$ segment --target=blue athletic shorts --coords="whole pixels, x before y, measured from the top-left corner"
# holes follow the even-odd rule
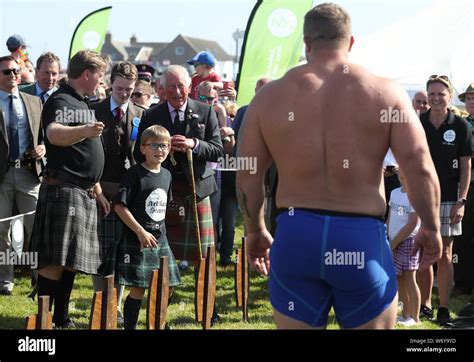
[[[369,322],[389,307],[397,293],[396,274],[384,222],[376,217],[335,212],[322,210],[292,209],[283,211],[278,217],[275,239],[270,252],[270,275],[269,279],[270,299],[273,307],[279,312],[287,316],[304,322],[314,327],[326,326],[329,310],[333,307],[339,324],[344,328],[354,328]]]

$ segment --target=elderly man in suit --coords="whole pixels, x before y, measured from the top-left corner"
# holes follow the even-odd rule
[[[98,103],[91,105],[97,119],[105,125],[102,136],[104,144],[105,158],[104,170],[101,180],[101,185],[105,196],[111,203],[117,191],[121,178],[127,169],[135,162],[132,155],[133,138],[131,133],[136,134],[136,130],[144,109],[132,103],[130,99],[135,87],[138,76],[137,67],[129,62],[119,62],[112,68],[111,75],[112,92],[110,96]],[[109,248],[120,237],[122,230],[122,224],[113,211],[101,220],[101,244],[104,256]],[[117,303],[119,324],[122,324],[121,304],[124,288],[123,286],[117,286]],[[103,289],[103,278],[94,275],[93,279],[94,289],[98,291]]]
[[[26,93],[40,97],[43,104],[46,102],[50,95],[58,89],[57,84],[60,68],[60,58],[51,52],[47,52],[38,57],[36,68],[36,75],[37,81],[30,85],[24,87],[20,87],[20,91]]]
[[[217,162],[224,154],[219,128],[215,112],[211,106],[188,98],[191,80],[187,71],[184,67],[177,65],[171,65],[162,74],[161,81],[166,93],[167,101],[151,108],[143,114],[138,131],[137,141],[134,151],[135,160],[140,163],[144,158],[140,151],[140,136],[147,127],[156,124],[166,127],[172,136],[171,145],[174,161],[169,157],[162,165],[172,173],[172,179],[173,199],[182,199],[185,205],[185,218],[173,226],[167,223],[167,230],[171,248],[177,259],[184,260],[197,261],[199,257],[194,222],[189,195],[191,194],[191,178],[186,153],[187,149],[192,149],[196,191],[198,202],[198,211],[201,241],[202,255],[206,255],[207,247],[214,243],[213,224],[209,196],[218,190],[213,176],[214,172],[211,168],[206,167],[206,162]]]
[[[42,104],[39,98],[19,92],[18,87],[18,81],[21,71],[19,63],[11,56],[0,57],[0,195],[0,219],[12,216],[13,203],[15,202],[20,213],[27,213],[35,210],[39,194],[41,166],[40,161],[45,154],[45,147],[43,143],[43,134],[41,123]],[[14,283],[13,265],[0,265],[0,295],[10,295],[13,289]],[[11,247],[9,222],[2,222],[0,226],[0,252],[7,252]],[[34,219],[34,215],[25,216],[24,221],[27,233],[26,244],[30,238]],[[22,250],[27,250],[29,245],[25,245]]]

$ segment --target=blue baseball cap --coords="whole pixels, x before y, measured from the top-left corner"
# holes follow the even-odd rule
[[[7,43],[6,44],[9,49],[17,49],[21,47],[22,46],[27,46],[24,40],[20,35],[14,34],[7,39]]]
[[[192,58],[193,59],[187,61],[188,64],[193,65],[196,63],[199,63],[208,65],[212,67],[216,67],[215,66],[216,61],[214,57],[210,52],[206,51],[202,51],[198,53]]]

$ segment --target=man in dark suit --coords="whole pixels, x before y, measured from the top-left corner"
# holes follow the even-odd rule
[[[134,157],[137,162],[142,162],[144,158],[140,151],[141,137],[142,132],[149,126],[157,124],[166,128],[172,136],[171,145],[172,155],[162,165],[172,173],[173,198],[177,200],[183,200],[185,211],[185,218],[171,225],[170,218],[167,218],[167,231],[170,245],[177,259],[195,261],[199,260],[199,251],[197,244],[191,201],[191,178],[186,153],[187,148],[193,150],[193,162],[198,208],[202,255],[205,256],[207,247],[214,244],[214,235],[212,217],[209,196],[218,190],[213,176],[214,172],[211,168],[206,167],[206,162],[217,162],[219,157],[224,157],[224,152],[215,111],[209,105],[194,101],[188,98],[191,80],[187,71],[183,66],[171,65],[162,74],[161,81],[166,93],[167,101],[151,108],[143,114],[138,131],[137,141],[134,150]]]
[[[105,125],[102,135],[104,145],[105,157],[104,171],[101,180],[101,184],[104,195],[111,203],[117,191],[121,178],[130,165],[135,163],[132,154],[133,139],[132,135],[134,127],[136,128],[144,110],[130,101],[138,76],[137,68],[134,64],[127,62],[118,62],[111,71],[111,79],[112,91],[111,95],[102,101],[91,105],[97,119]],[[101,230],[100,239],[104,255],[121,234],[122,223],[112,210],[109,215],[105,216],[100,223]],[[124,290],[124,286],[117,286],[117,303],[119,324],[122,323],[121,305]],[[98,291],[103,289],[103,278],[94,275],[93,279],[94,289]]]
[[[20,213],[27,213],[36,209],[40,184],[41,160],[45,153],[41,123],[42,104],[39,98],[19,92],[17,84],[21,72],[19,63],[11,56],[0,57],[0,219],[11,217],[14,201]],[[13,265],[0,265],[0,295],[10,295],[14,286],[13,273]],[[0,252],[5,253],[11,251],[10,222],[1,222],[0,227]],[[28,250],[28,242],[33,227],[34,215],[27,215],[24,219],[27,235],[25,239],[24,251]]]
[[[24,87],[20,87],[20,91],[29,94],[37,96],[41,98],[42,103],[46,102],[50,95],[56,91],[60,67],[60,59],[54,54],[50,52],[46,52],[38,58],[36,68],[36,75],[37,81],[30,85]]]

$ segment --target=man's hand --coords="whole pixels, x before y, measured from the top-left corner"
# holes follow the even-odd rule
[[[253,267],[259,274],[267,276],[269,273],[270,267],[270,263],[269,254],[270,248],[273,242],[273,238],[269,232],[266,229],[259,232],[253,233],[249,233],[246,235],[247,249],[247,253],[250,263]]]
[[[31,152],[31,156],[36,160],[40,159],[44,156],[46,152],[45,147],[44,145],[37,145]]]
[[[83,134],[84,138],[95,138],[100,137],[105,126],[104,123],[100,122],[93,122],[95,123],[90,123],[83,126]]]
[[[442,239],[439,230],[437,231],[427,230],[422,226],[417,234],[415,238],[415,243],[411,255],[415,256],[418,251],[423,247],[422,259],[420,263],[419,270],[424,271],[428,269],[432,265],[440,259],[442,254]]]
[[[143,229],[137,233],[137,236],[139,240],[140,244],[142,248],[152,248],[157,247],[157,240],[154,235],[150,233]]]
[[[195,141],[194,139],[186,138],[185,136],[181,135],[174,135],[171,139],[171,149],[178,152],[182,152],[185,153],[187,149],[189,149],[193,150],[195,146]]]
[[[99,193],[101,194],[96,194],[96,200],[103,213],[104,217],[106,217],[110,212],[110,204],[106,197],[102,194],[104,193]]]
[[[228,87],[227,89],[223,89],[219,91],[218,92],[219,97],[227,97],[231,100],[235,100],[237,95],[237,94],[236,90],[232,87]]]
[[[220,129],[220,133],[222,138],[232,136],[234,136],[235,132],[234,131],[231,127],[221,127]]]
[[[452,208],[450,216],[450,220],[451,220],[450,224],[453,225],[454,225],[461,221],[464,215],[464,205],[460,203],[456,203]]]

